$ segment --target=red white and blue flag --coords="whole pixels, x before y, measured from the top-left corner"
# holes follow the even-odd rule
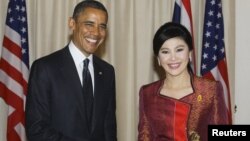
[[[27,18],[26,9],[26,5],[25,0],[9,0],[6,19],[5,32],[3,40],[3,44],[1,49],[0,68],[0,97],[5,101],[8,106],[7,137],[7,141],[26,141],[24,123],[25,119],[25,115],[24,111],[25,107],[25,102],[27,91],[27,87],[29,71],[29,61],[28,38]]]
[[[204,77],[215,80],[220,81],[223,87],[224,95],[225,102],[227,107],[229,119],[231,124],[232,122],[230,94],[230,93],[227,67],[225,49],[224,38],[224,27],[222,9],[222,5],[221,0],[206,0],[205,15],[204,19],[203,38],[202,46],[201,67],[201,75]]]
[[[182,24],[183,25],[188,29],[192,36],[193,39],[193,31],[192,14],[190,0],[175,0],[174,10],[173,17],[172,21],[178,23]],[[195,48],[193,43],[193,49],[192,58],[191,58],[193,70],[196,75],[196,65]],[[193,40],[194,42],[194,39]]]

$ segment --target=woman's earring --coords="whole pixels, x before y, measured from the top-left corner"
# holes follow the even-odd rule
[[[161,66],[161,62],[160,62],[159,58],[157,58],[158,62],[158,65]]]
[[[189,62],[192,63],[192,54],[190,52],[189,57]]]

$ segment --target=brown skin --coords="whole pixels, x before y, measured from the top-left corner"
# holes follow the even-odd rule
[[[105,39],[107,33],[106,29],[107,27],[107,23],[108,19],[107,14],[103,11],[98,9],[92,8],[87,8],[82,12],[80,13],[76,20],[72,18],[69,19],[69,26],[72,31],[73,31],[72,40],[73,42],[76,46],[86,57],[94,53],[103,42]]]

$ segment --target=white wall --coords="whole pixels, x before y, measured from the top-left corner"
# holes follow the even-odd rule
[[[7,106],[1,98],[0,99],[0,141],[5,141],[6,139],[6,135],[7,121],[6,123],[7,119]]]
[[[250,102],[250,70],[250,44],[249,46],[250,37],[249,32],[250,34],[250,19],[248,14],[250,10],[250,1],[248,0],[236,0],[236,32],[236,37],[235,58],[235,103],[237,106],[237,110],[235,114],[235,124],[250,124],[250,112],[249,108]]]

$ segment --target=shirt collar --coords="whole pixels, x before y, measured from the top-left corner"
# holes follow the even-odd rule
[[[72,55],[73,59],[76,65],[77,64],[82,64],[83,60],[87,58],[88,58],[90,62],[89,62],[92,66],[93,62],[93,55],[91,54],[87,57],[77,48],[73,42],[72,40],[69,44],[69,48],[70,52]]]

